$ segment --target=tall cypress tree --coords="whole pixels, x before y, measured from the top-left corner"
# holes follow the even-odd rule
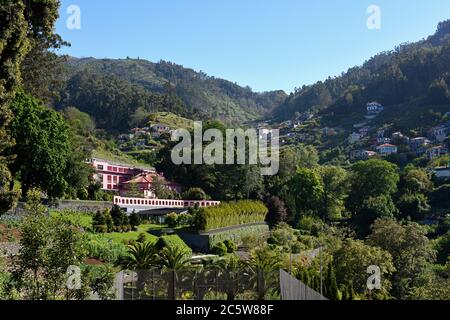
[[[327,269],[326,288],[326,295],[328,299],[333,300],[339,300],[340,297],[339,290],[336,279],[336,275],[335,273],[333,264],[331,260],[330,261]]]

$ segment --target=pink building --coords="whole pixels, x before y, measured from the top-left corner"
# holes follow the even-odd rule
[[[99,182],[102,186],[102,190],[119,191],[120,184],[130,180],[134,177],[140,174],[145,173],[154,173],[155,171],[149,168],[141,168],[133,167],[122,164],[114,163],[109,161],[98,159],[91,159],[90,163],[95,169],[94,179]]]

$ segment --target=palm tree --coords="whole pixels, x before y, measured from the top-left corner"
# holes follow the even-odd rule
[[[243,266],[241,261],[236,255],[232,255],[219,261],[217,265],[219,270],[218,276],[221,281],[223,285],[224,290],[227,295],[227,300],[231,301],[234,300],[239,290],[239,279],[242,274]]]
[[[181,248],[177,246],[167,246],[159,252],[158,257],[158,264],[163,270],[167,271],[168,279],[168,285],[167,298],[170,300],[176,300],[176,282],[177,280],[176,271],[187,268],[190,264],[190,259],[189,255],[186,251]]]
[[[137,272],[137,288],[139,296],[144,290],[146,280],[146,276],[148,273],[148,271],[157,265],[157,259],[156,255],[157,251],[153,244],[149,242],[143,243],[137,242],[133,244],[128,246],[128,254],[124,256],[119,260],[119,264],[125,269],[132,270]]]
[[[281,261],[281,257],[275,252],[266,247],[255,249],[250,255],[250,259],[245,263],[250,270],[254,277],[256,277],[256,288],[258,296],[258,300],[264,300],[266,295],[270,288],[267,284],[267,280],[274,276],[278,272],[282,265]]]

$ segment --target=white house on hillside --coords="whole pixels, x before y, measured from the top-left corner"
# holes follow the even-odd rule
[[[384,108],[380,103],[376,102],[371,102],[367,104],[367,114],[370,115],[376,115],[383,111],[384,109]]]
[[[384,144],[376,147],[377,151],[377,152],[382,155],[389,155],[398,153],[398,147],[394,145],[390,144]]]

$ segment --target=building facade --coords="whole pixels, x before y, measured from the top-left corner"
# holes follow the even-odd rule
[[[398,147],[394,145],[390,144],[384,144],[377,147],[377,152],[381,155],[387,155],[396,154],[398,151]]]
[[[90,163],[93,167],[95,171],[94,176],[93,175],[94,180],[101,184],[102,190],[109,191],[119,191],[120,187],[120,184],[130,180],[134,177],[140,174],[146,173],[156,172],[150,168],[142,168],[134,167],[105,160],[99,159],[90,159]]]

